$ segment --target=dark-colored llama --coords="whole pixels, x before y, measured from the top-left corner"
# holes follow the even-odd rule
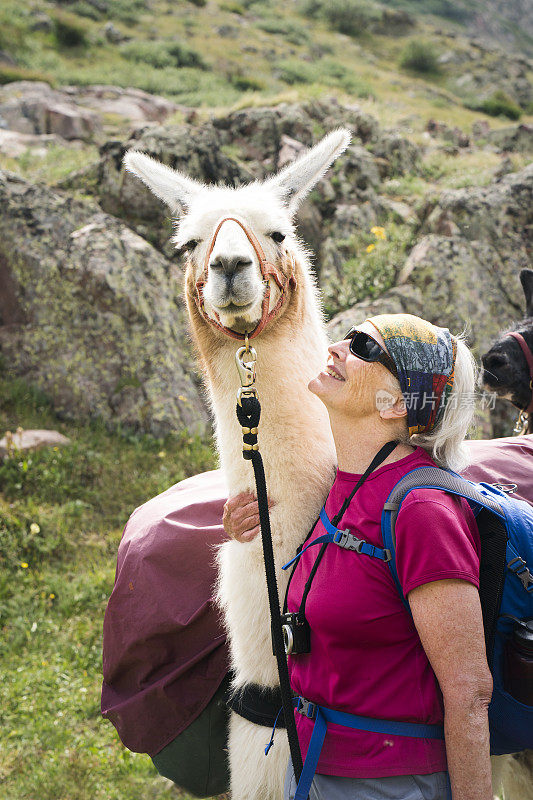
[[[524,269],[519,273],[526,300],[525,315],[524,319],[504,331],[492,347],[481,357],[483,368],[482,378],[484,386],[501,397],[510,400],[520,411],[516,432],[521,423],[524,432],[533,433],[533,269]]]

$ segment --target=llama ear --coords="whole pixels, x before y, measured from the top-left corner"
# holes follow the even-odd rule
[[[179,214],[187,211],[193,199],[202,188],[201,184],[185,176],[173,169],[138,151],[130,150],[124,156],[125,169],[134,174],[144,182],[153,193],[167,204],[173,213]]]
[[[524,292],[526,303],[526,312],[525,310],[526,317],[533,317],[533,269],[522,269],[520,273],[520,278]]]
[[[270,185],[281,190],[291,212],[295,212],[298,206],[305,196],[320,179],[334,161],[348,146],[352,136],[348,130],[340,128],[330,133],[308,152],[299,158],[292,164],[283,169],[269,181]]]

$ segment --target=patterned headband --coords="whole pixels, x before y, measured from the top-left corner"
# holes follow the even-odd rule
[[[453,386],[457,345],[457,341],[447,328],[440,328],[418,317],[408,314],[382,314],[369,319],[384,339],[388,351],[396,366],[401,390],[406,404],[409,435],[417,433],[429,434],[440,421]]]

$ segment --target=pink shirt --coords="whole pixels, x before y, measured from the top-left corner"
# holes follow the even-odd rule
[[[316,573],[306,603],[306,616],[311,628],[311,652],[288,658],[292,688],[300,695],[327,707],[368,717],[439,725],[443,720],[442,696],[411,617],[400,600],[388,566],[378,559],[348,551],[330,543]],[[396,524],[398,574],[405,594],[421,584],[446,578],[461,578],[479,587],[479,536],[473,514],[466,502],[437,490],[413,490],[403,503]],[[444,742],[359,731],[329,724],[317,771],[323,774],[364,778],[411,774],[426,774],[447,769]],[[364,540],[383,548],[380,524],[383,505],[395,484],[411,469],[433,463],[423,449],[419,448],[411,455],[375,470],[359,489],[338,527],[347,528]],[[298,611],[306,579],[320,550],[319,544],[304,552],[293,575],[288,596],[288,610]],[[326,512],[332,520],[360,476],[339,471],[326,502]],[[314,722],[295,712],[302,754],[305,758]],[[319,521],[309,541],[326,532]]]

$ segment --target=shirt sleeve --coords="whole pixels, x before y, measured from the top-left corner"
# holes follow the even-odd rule
[[[480,540],[475,518],[468,504],[464,499],[433,489],[415,489],[408,495],[402,504],[396,523],[396,563],[399,580],[405,596],[413,589],[423,584],[438,580],[454,578],[463,579],[479,587]]]

